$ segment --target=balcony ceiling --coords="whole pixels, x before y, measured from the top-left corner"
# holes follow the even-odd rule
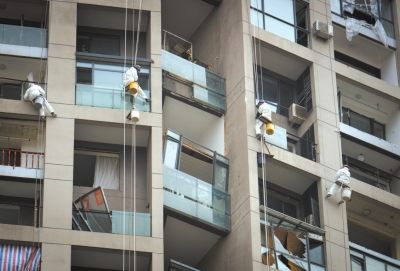
[[[269,70],[286,77],[292,80],[296,81],[309,65],[305,60],[281,50],[279,48],[275,48],[262,42],[261,50],[261,54],[257,60],[257,65],[261,66]],[[261,63],[259,62],[261,58]]]
[[[211,0],[210,1],[192,0],[163,0],[162,3],[162,28],[173,33],[178,35],[183,38],[189,40],[197,29],[205,19],[211,12],[215,7],[207,2],[220,2]]]
[[[389,99],[384,96],[375,94],[377,91],[374,90],[366,86],[361,85],[338,76],[337,85],[338,89],[342,92],[343,97],[351,100],[357,103],[361,105],[359,106],[367,107],[371,110],[375,111],[385,119],[386,123],[398,109],[399,111],[399,105],[395,102]],[[375,116],[369,116],[375,118]],[[353,110],[357,111],[356,109]]]
[[[290,166],[270,159],[266,163],[265,172],[267,181],[287,189],[298,194],[303,194],[307,189],[313,182],[317,181],[317,177],[308,173],[294,168]],[[260,167],[258,169],[258,174],[259,178],[262,178],[262,171]]]
[[[110,144],[124,145],[123,134],[123,125],[112,125],[107,123],[85,122],[77,122],[75,128],[75,140],[92,142]],[[149,131],[148,129],[138,126],[136,128],[136,143],[138,147],[145,147],[148,145]],[[126,138],[125,143],[127,146],[131,146],[131,141],[132,131],[128,124],[126,127]]]
[[[375,67],[379,68],[383,68],[384,63],[394,52],[392,49],[386,48],[378,41],[374,41],[363,36],[359,35],[353,38],[352,42],[350,42],[346,39],[346,35],[345,28],[334,24],[334,36],[335,50],[341,52]]]
[[[170,216],[167,216],[164,229],[164,236],[166,260],[173,259],[185,264],[196,267],[207,253],[213,247],[220,237],[217,235],[201,228]]]
[[[343,155],[345,155],[355,159],[357,159],[359,154],[363,154],[365,158],[364,162],[388,173],[393,173],[397,171],[400,167],[400,162],[397,158],[386,155],[376,150],[372,149],[343,137],[342,136],[341,142]]]
[[[78,14],[77,16],[78,26],[92,27],[97,28],[117,30],[123,31],[125,28],[125,9],[109,8],[111,7],[88,5],[78,5]],[[140,31],[145,33],[148,29],[149,21],[149,12],[142,12],[141,17]],[[128,13],[127,30],[132,31],[132,10],[129,10]],[[135,16],[135,32],[138,28],[137,20],[138,22],[138,12],[136,12],[134,16]]]
[[[354,193],[351,200],[347,204],[347,208],[349,220],[364,227],[374,231],[379,232],[393,238],[394,236],[398,236],[400,233],[400,212],[394,208],[378,202],[370,198]],[[366,211],[364,210],[369,210],[371,214],[365,215]]]
[[[0,2],[0,18],[5,19],[13,19],[20,20],[23,15],[24,20],[27,21],[36,22],[40,23],[45,13],[46,1],[40,0],[5,0]]]

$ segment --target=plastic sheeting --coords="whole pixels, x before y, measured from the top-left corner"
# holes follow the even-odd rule
[[[110,189],[117,190],[119,187],[119,174],[118,157],[109,157],[97,156],[96,159],[94,182],[93,187],[101,187],[104,189]]]
[[[344,0],[342,8],[345,13],[353,14],[356,9],[364,13],[369,14],[376,20],[373,25],[363,20],[359,20],[355,18],[347,17],[345,22],[346,28],[346,37],[349,42],[351,42],[354,36],[358,35],[362,27],[364,26],[373,30],[379,39],[385,47],[388,47],[388,38],[385,30],[382,24],[379,19],[378,4],[378,0]]]
[[[39,271],[40,269],[41,256],[41,252],[40,248],[30,246],[12,245],[6,245],[2,244],[4,245],[0,245],[0,271],[11,271],[9,270],[18,271]]]

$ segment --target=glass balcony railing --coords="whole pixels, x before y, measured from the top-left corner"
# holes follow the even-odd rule
[[[164,205],[172,209],[176,210],[185,214],[203,221],[214,226],[221,228],[225,231],[230,229],[230,195],[216,188],[212,185],[176,169],[164,166]]]
[[[169,262],[169,264],[168,271],[200,271],[200,270],[184,264],[177,261],[171,259]]]
[[[125,108],[129,109],[133,106],[129,95],[127,95],[123,89],[122,84],[122,80],[124,71],[124,67],[120,65],[99,63],[84,61],[79,61],[77,64],[76,102],[77,105],[79,105],[117,109]],[[150,98],[150,91],[147,90],[149,85],[149,67],[142,67],[139,76],[139,83],[148,98]],[[150,103],[138,95],[135,100],[135,104],[137,109],[143,112],[146,112],[150,111]]]
[[[161,64],[163,70],[178,78],[193,84],[193,89],[192,98],[196,101],[220,111],[225,112],[226,108],[225,79],[218,75],[203,67],[185,59],[165,50],[162,50],[161,57]]]
[[[125,108],[129,109],[133,106],[128,96],[124,99],[124,93],[122,92],[122,88],[117,89],[113,88],[107,88],[97,87],[92,85],[80,84],[76,84],[76,104],[79,105],[117,109],[123,109],[125,104]],[[135,102],[137,110],[144,112],[150,112],[150,104],[140,97],[137,97]],[[144,93],[148,94],[149,90]]]
[[[46,48],[47,46],[47,33],[46,29],[31,27],[12,25],[0,24],[0,44],[18,45],[23,46],[33,47]]]
[[[400,271],[400,261],[381,254],[358,245],[353,243],[350,243],[351,270],[354,271],[362,270],[363,271]]]

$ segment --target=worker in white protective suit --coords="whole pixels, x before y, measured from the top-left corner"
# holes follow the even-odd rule
[[[41,86],[31,83],[30,82],[29,86],[24,95],[24,100],[27,101],[31,101],[36,109],[38,110],[41,117],[45,119],[45,114],[44,107],[50,113],[52,117],[57,117],[53,108],[50,104],[45,97],[45,92]]]
[[[272,122],[272,112],[271,107],[268,103],[264,102],[260,102],[257,106],[256,127],[255,126],[257,138],[258,137],[263,137],[265,133],[271,136],[274,132],[274,126]]]
[[[330,186],[327,192],[327,197],[330,197],[334,195],[340,190],[341,190],[341,200],[339,204],[344,202],[350,200],[351,196],[350,179],[351,176],[348,165],[344,165],[344,167],[340,169],[336,172],[335,181],[335,183]]]
[[[138,65],[134,65],[136,66],[130,68],[125,72],[123,80],[123,84],[125,88],[126,93],[130,96],[130,100],[132,104],[132,108],[130,113],[128,114],[127,119],[135,121],[135,122],[139,120],[139,113],[136,109],[135,102],[138,95],[142,97],[148,103],[149,99],[140,86],[138,82],[138,71],[140,71],[140,66]]]

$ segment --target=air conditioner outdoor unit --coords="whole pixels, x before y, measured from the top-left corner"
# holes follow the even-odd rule
[[[293,103],[289,108],[289,121],[290,123],[300,125],[306,120],[307,116],[307,112],[306,108],[297,104]]]
[[[319,37],[323,39],[327,40],[333,37],[333,26],[326,23],[324,23],[318,20],[316,20],[313,25],[313,29],[315,34]]]

